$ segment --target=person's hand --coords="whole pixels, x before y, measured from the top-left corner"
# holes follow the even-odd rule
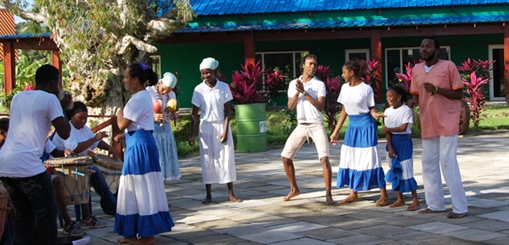
[[[427,92],[434,94],[437,88],[436,86],[429,82],[426,82],[423,84],[426,91]]]
[[[393,159],[396,155],[396,152],[391,148],[393,147],[389,148],[388,155],[389,153],[389,158]]]
[[[189,141],[189,145],[192,146],[194,146],[195,140],[194,136],[191,136],[188,141]]]
[[[220,139],[220,142],[224,144],[227,140],[228,139],[227,134],[227,132],[225,132],[221,135]]]
[[[330,137],[330,142],[333,143],[331,144],[335,146],[337,143],[338,134],[336,134],[332,133]]]
[[[97,141],[102,139],[109,136],[108,135],[107,133],[103,131],[100,131],[96,133],[94,138],[95,138]]]
[[[154,120],[157,121],[163,121],[164,115],[161,113],[155,113],[154,116]]]
[[[384,113],[372,113],[373,118],[377,120],[377,119],[385,117]]]
[[[114,141],[116,142],[120,142],[125,141],[125,135],[126,134],[122,133],[120,134],[119,134],[114,137]]]
[[[300,93],[304,92],[305,91],[303,83],[298,79],[297,78],[296,86],[296,90]]]
[[[118,161],[122,160],[121,159],[120,155],[118,154],[116,150],[114,150],[111,146],[108,150],[108,152],[111,156],[112,154],[112,158]]]
[[[178,113],[176,112],[172,112],[170,115],[170,119],[176,121],[174,120],[178,120]]]
[[[383,134],[385,134],[390,133],[389,129],[388,129],[385,125],[382,129]]]
[[[64,157],[72,156],[74,154],[72,150],[69,149],[65,149],[64,152]]]
[[[59,93],[59,100],[61,105],[64,112],[68,110],[72,109],[72,107],[73,101],[72,96],[69,92],[61,90]]]

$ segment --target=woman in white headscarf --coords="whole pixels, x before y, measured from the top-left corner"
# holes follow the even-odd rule
[[[230,90],[227,84],[221,81],[216,78],[218,71],[219,62],[213,58],[205,58],[200,65],[200,71],[203,82],[196,86],[192,98],[193,109],[192,113],[190,145],[194,145],[195,139],[195,133],[198,111],[200,111],[199,138],[200,140],[200,151],[203,181],[206,187],[206,197],[202,203],[207,204],[212,203],[211,190],[211,184],[216,183],[223,184],[227,184],[229,192],[229,200],[235,202],[241,202],[242,200],[234,195],[233,188],[233,183],[236,179],[236,175],[233,138],[229,124],[230,118],[230,102],[233,98]]]
[[[177,83],[177,79],[171,72],[166,72],[156,85],[150,86],[146,88],[150,95],[153,102],[159,100],[161,104],[158,112],[154,111],[154,128],[153,135],[156,141],[158,148],[160,165],[165,181],[177,180],[180,179],[181,175],[178,161],[177,148],[176,142],[171,127],[171,121],[177,119],[177,112],[171,112],[166,105],[170,99],[176,99],[176,95],[173,90]]]

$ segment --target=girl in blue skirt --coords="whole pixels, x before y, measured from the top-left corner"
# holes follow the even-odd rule
[[[174,224],[169,212],[163,179],[160,166],[157,146],[152,133],[154,126],[154,116],[151,97],[145,87],[149,81],[157,80],[157,75],[144,63],[133,63],[125,71],[124,81],[127,88],[134,93],[124,108],[118,111],[117,116],[118,127],[122,130],[127,129],[125,135],[126,145],[123,168],[118,193],[117,210],[115,221],[114,232],[125,237],[118,240],[119,243],[140,244],[154,244],[156,240],[154,235],[165,232],[170,231]],[[117,135],[116,140],[120,139]]]
[[[384,177],[384,172],[382,166],[380,153],[378,147],[377,126],[373,118],[377,119],[383,115],[376,112],[375,107],[374,94],[371,87],[359,79],[367,70],[367,63],[363,60],[357,60],[353,61],[348,61],[342,68],[342,76],[346,82],[342,87],[338,100],[342,105],[342,109],[338,123],[330,138],[333,145],[337,143],[339,132],[347,116],[349,117],[349,123],[341,150],[340,163],[337,179],[337,186],[338,188],[348,185],[350,189],[350,195],[345,199],[337,203],[342,204],[358,201],[358,191],[369,190],[373,188],[380,188],[381,194],[380,198],[374,203],[378,206],[383,206],[388,204],[388,199]]]
[[[383,133],[386,134],[387,142],[387,160],[391,168],[387,173],[385,180],[392,183],[392,190],[397,192],[398,200],[387,207],[391,208],[406,205],[402,193],[407,192],[411,192],[413,197],[413,203],[406,209],[409,211],[416,211],[420,206],[416,191],[418,187],[413,175],[413,144],[410,137],[411,131],[411,126],[413,123],[412,110],[405,104],[408,99],[409,94],[400,86],[395,86],[388,89],[386,94],[388,103],[390,107],[384,111],[385,121],[385,125],[383,128]]]

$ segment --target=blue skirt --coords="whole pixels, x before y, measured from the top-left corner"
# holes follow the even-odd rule
[[[126,144],[125,159],[118,192],[117,209],[115,220],[114,232],[125,237],[148,237],[165,232],[170,231],[174,224],[169,212],[165,190],[163,177],[159,163],[159,158],[156,144],[151,132],[143,130],[134,131],[126,133]]]
[[[408,192],[414,191],[418,189],[418,186],[413,176],[413,144],[409,134],[392,134],[391,138],[391,142],[394,150],[396,152],[396,156],[391,160],[387,155],[387,161],[391,167],[386,176],[385,175],[385,180],[391,183],[393,191]],[[388,151],[388,146],[386,146],[386,150]]]
[[[337,177],[337,187],[339,188],[348,185],[348,187],[356,192],[358,191],[369,190],[373,188],[386,188],[384,171],[382,167],[380,153],[378,147],[378,140],[376,124],[371,115],[369,114],[349,115],[349,124],[345,136],[344,143],[341,148],[340,165]]]
[[[178,160],[177,147],[174,135],[173,135],[170,123],[166,122],[164,124],[164,131],[160,122],[155,122],[153,135],[155,139],[158,148],[160,167],[161,165],[161,171],[164,177],[165,181],[179,180],[181,176],[179,163]]]

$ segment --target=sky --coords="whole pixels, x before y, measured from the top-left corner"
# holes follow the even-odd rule
[[[15,23],[23,22],[27,21],[15,15],[14,17],[15,19],[14,18]],[[30,5],[34,4],[33,3],[33,0],[26,0],[26,2]],[[0,5],[1,9],[2,8],[4,7]]]

